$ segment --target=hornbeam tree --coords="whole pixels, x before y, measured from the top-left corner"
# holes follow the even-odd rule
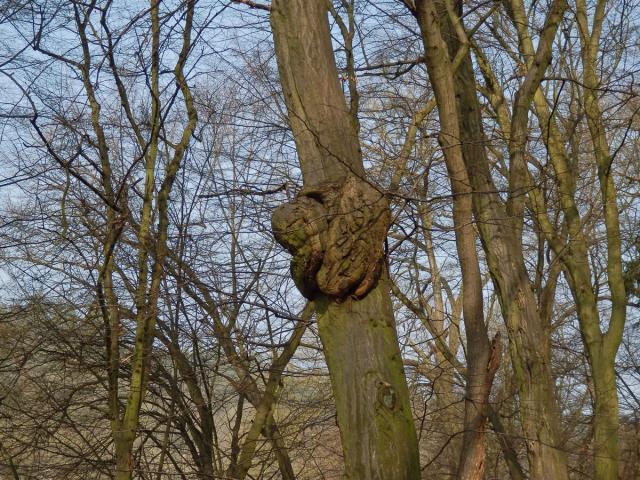
[[[568,479],[565,454],[560,447],[559,425],[559,410],[554,393],[554,383],[550,365],[549,343],[539,340],[547,337],[525,267],[521,234],[524,215],[523,185],[525,176],[524,153],[529,108],[551,59],[552,42],[567,6],[565,1],[557,0],[552,3],[540,36],[538,47],[530,57],[530,68],[515,96],[509,141],[510,166],[509,177],[510,194],[506,202],[500,198],[490,172],[473,69],[468,47],[469,43],[460,14],[461,2],[456,6],[450,1],[417,0],[407,4],[417,20],[424,40],[425,60],[440,115],[441,127],[441,144],[446,153],[451,184],[461,183],[458,189],[473,190],[473,208],[488,265],[499,300],[509,336],[510,353],[522,406],[520,413],[523,430],[527,440],[527,451],[532,479]],[[454,34],[445,35],[444,30]]]
[[[294,281],[303,295],[314,302],[320,335],[331,378],[336,404],[347,479],[420,479],[417,442],[389,292],[383,245],[390,220],[390,209],[384,195],[367,180],[355,125],[350,116],[339,82],[339,77],[332,49],[328,17],[329,2],[299,0],[280,0],[272,3],[270,15],[279,72],[290,124],[295,139],[304,185],[294,201],[281,206],[274,213],[272,221],[275,238],[292,254],[291,273]]]

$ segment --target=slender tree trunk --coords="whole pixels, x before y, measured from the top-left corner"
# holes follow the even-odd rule
[[[499,348],[491,348],[484,319],[481,275],[476,249],[476,233],[473,223],[473,192],[463,157],[463,151],[459,142],[460,132],[454,82],[454,71],[457,67],[451,59],[443,37],[454,35],[444,12],[444,23],[438,19],[443,13],[437,11],[435,1],[416,1],[416,17],[422,31],[429,76],[437,102],[441,128],[439,142],[444,153],[453,194],[453,219],[456,230],[456,246],[462,274],[463,316],[467,341],[467,365],[464,432],[457,477],[461,480],[484,479],[485,463],[485,433],[488,411],[488,400],[494,375],[496,371]],[[442,27],[447,31],[443,36]]]
[[[132,478],[133,470],[133,436],[126,434],[129,432],[123,432],[119,435],[114,433],[115,453],[116,467],[115,469],[114,480],[129,480]]]
[[[596,362],[592,361],[592,373],[595,393],[594,418],[593,422],[594,428],[594,456],[595,480],[617,479],[619,472],[619,448],[618,444],[619,422],[619,413],[615,367],[611,359],[603,359],[604,361]]]
[[[559,414],[554,393],[554,383],[550,368],[550,353],[546,339],[549,333],[545,331],[536,307],[536,301],[530,286],[517,227],[518,221],[510,218],[502,201],[497,195],[495,186],[489,172],[488,161],[484,147],[481,114],[475,87],[475,79],[469,54],[453,32],[446,36],[449,45],[444,45],[443,37],[439,33],[438,21],[444,17],[430,0],[416,1],[416,14],[425,42],[425,55],[431,81],[435,91],[438,83],[443,84],[439,99],[436,91],[438,107],[449,113],[441,117],[442,129],[447,128],[443,120],[458,121],[458,131],[450,130],[454,135],[449,140],[450,146],[460,141],[468,175],[469,184],[476,192],[473,196],[475,214],[488,265],[497,291],[508,331],[510,352],[520,396],[522,426],[526,438],[532,480],[567,479],[566,459],[561,449],[558,430]],[[454,74],[447,73],[442,64],[449,60],[449,55],[461,61]],[[450,104],[453,91],[457,98],[457,112],[453,112]]]
[[[524,263],[522,248],[512,229],[503,204],[495,193],[496,189],[489,175],[481,123],[480,107],[477,101],[473,76],[466,76],[455,79],[463,121],[462,138],[466,162],[470,171],[475,173],[470,177],[474,188],[478,192],[474,207],[479,225],[479,231],[508,332],[510,353],[519,392],[521,420],[527,446],[532,479],[567,479],[566,459],[562,450],[558,429],[560,417],[555,395],[553,375],[550,370],[550,354],[548,340],[550,332],[546,330],[540,317]],[[468,66],[467,75],[472,68],[469,60]]]
[[[597,293],[592,284],[588,238],[576,199],[576,180],[565,146],[566,142],[541,89],[535,92],[533,104],[554,171],[568,239],[558,236],[552,223],[548,219],[544,197],[530,181],[529,195],[536,207],[537,220],[544,235],[565,268],[566,275],[577,309],[580,326],[594,385],[594,404],[593,421],[594,433],[593,454],[596,480],[605,480],[618,478],[619,464],[618,431],[619,427],[615,367],[615,359],[622,337],[626,314],[626,295],[623,275],[617,195],[611,167],[612,160],[598,97],[600,88],[597,64],[601,33],[607,10],[607,0],[600,0],[588,8],[585,0],[577,0],[575,7],[581,49],[583,84],[579,86],[582,90],[578,96],[591,135],[600,186],[606,232],[607,262],[607,281],[611,296],[611,313],[607,329],[599,309]],[[531,59],[534,48],[529,31],[524,5],[520,0],[510,0],[510,14],[519,36],[522,55]],[[591,28],[587,14],[593,10]]]
[[[292,275],[300,291],[315,302],[320,334],[332,382],[345,461],[346,478],[362,480],[420,479],[418,448],[388,286],[385,277],[383,243],[389,220],[389,208],[384,198],[365,178],[358,139],[342,93],[332,48],[327,15],[328,4],[323,1],[293,0],[275,0],[271,7],[271,21],[281,82],[303,174],[304,188],[295,202],[287,204],[275,212],[273,221],[276,238],[293,254]]]
[[[554,171],[566,228],[569,234],[567,239],[558,236],[554,225],[549,221],[543,195],[537,192],[533,182],[529,182],[529,195],[534,204],[540,229],[564,267],[575,303],[594,385],[594,412],[593,417],[594,439],[593,447],[595,478],[603,480],[618,477],[618,409],[614,361],[621,338],[625,317],[626,302],[620,251],[620,235],[615,186],[610,175],[610,157],[596,94],[599,90],[595,64],[599,42],[599,35],[605,13],[606,1],[597,1],[591,33],[588,26],[586,5],[583,0],[576,3],[576,15],[582,46],[584,84],[582,93],[576,96],[582,101],[594,146],[605,213],[608,257],[607,266],[608,280],[612,294],[612,311],[608,330],[604,334],[601,329],[602,322],[591,280],[588,247],[583,230],[584,226],[575,198],[576,189],[574,168],[568,158],[564,138],[542,91],[538,89],[533,102],[547,150]],[[528,30],[526,12],[521,1],[511,0],[509,12],[520,39],[520,47],[524,57],[531,58],[535,49]],[[507,134],[506,114],[502,113],[501,127]],[[493,102],[496,112],[504,102]],[[492,76],[483,58],[485,72]],[[490,77],[488,84],[496,83]]]
[[[488,414],[492,427],[496,434],[497,439],[506,464],[508,469],[511,480],[524,480],[527,478],[523,470],[514,447],[512,440],[505,429],[498,413],[490,406]]]
[[[600,335],[599,352],[588,352],[595,390],[594,433],[594,460],[596,480],[617,479],[619,475],[619,448],[618,444],[619,424],[619,413],[615,367],[616,355],[622,340],[627,308],[627,295],[623,273],[620,216],[616,186],[614,182],[612,164],[614,160],[606,133],[606,125],[598,97],[600,85],[597,64],[601,43],[601,36],[609,2],[605,0],[598,0],[593,14],[592,27],[589,32],[586,1],[581,0],[577,1],[577,17],[582,47],[584,90],[584,106],[596,160],[606,232],[607,254],[607,279],[611,297],[611,312],[607,329]],[[594,327],[600,333],[600,318],[597,314]],[[590,278],[586,286],[591,287]],[[594,312],[598,314],[597,304]]]
[[[458,467],[458,456],[462,440],[457,434],[460,429],[457,412],[458,401],[454,392],[454,376],[455,368],[449,361],[441,348],[436,348],[434,352],[433,367],[426,368],[426,374],[431,384],[436,403],[436,414],[433,421],[438,425],[436,439],[441,438],[438,442],[440,451],[438,462],[443,468],[438,469],[436,475],[454,478]],[[422,226],[426,256],[431,276],[431,282],[433,293],[433,309],[425,303],[427,317],[425,321],[429,322],[430,326],[429,332],[435,337],[441,339],[447,346],[450,352],[457,352],[459,339],[455,332],[461,316],[461,305],[454,305],[450,314],[447,313],[443,296],[443,287],[440,269],[435,256],[432,234],[433,222],[431,211],[427,204],[427,195],[425,190],[422,198],[426,201],[418,206],[418,214],[422,219]],[[448,332],[445,323],[448,316],[450,322]],[[466,427],[462,428],[466,432]]]

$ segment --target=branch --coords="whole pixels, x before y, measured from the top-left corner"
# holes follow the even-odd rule
[[[391,62],[381,63],[359,67],[354,68],[356,72],[365,71],[383,69],[392,67],[407,66],[414,66],[418,64],[424,63],[424,56],[420,55],[419,57],[412,59],[400,60]]]
[[[260,190],[248,188],[236,188],[228,190],[223,192],[210,194],[205,194],[199,195],[199,198],[214,198],[223,196],[240,195],[250,195],[265,196],[277,193],[286,190],[288,186],[287,181],[281,185],[270,189],[264,190]]]
[[[243,4],[248,6],[249,8],[263,10],[268,11],[272,10],[270,5],[258,3],[251,0],[232,0],[231,4],[232,3]]]

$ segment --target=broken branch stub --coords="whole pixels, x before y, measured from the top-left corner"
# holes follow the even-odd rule
[[[320,295],[327,295],[341,302],[349,297],[361,299],[375,287],[381,274],[384,260],[383,246],[390,221],[390,211],[388,203],[382,194],[366,182],[354,176],[348,176],[343,183],[328,182],[302,189],[294,202],[289,202],[277,208],[272,217],[272,229],[276,240],[292,254],[291,273],[296,286],[306,298],[313,299]]]

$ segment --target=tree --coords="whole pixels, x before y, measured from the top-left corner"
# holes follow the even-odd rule
[[[595,4],[590,22],[586,2],[577,2],[576,7],[576,22],[573,26],[580,40],[578,45],[582,74],[567,66],[573,53],[567,47],[556,69],[566,72],[574,95],[568,101],[570,108],[582,112],[584,120],[573,116],[570,121],[576,126],[586,122],[593,151],[568,151],[580,134],[578,130],[563,132],[560,115],[555,108],[561,97],[550,99],[539,85],[531,92],[532,108],[536,116],[550,164],[554,174],[549,180],[557,197],[562,220],[556,223],[549,215],[548,195],[531,176],[528,165],[520,159],[521,167],[512,167],[511,187],[527,193],[536,227],[552,249],[561,265],[575,304],[594,386],[594,411],[593,416],[594,438],[593,453],[596,479],[618,478],[618,405],[614,362],[622,338],[627,308],[623,269],[619,203],[610,144],[606,132],[615,129],[607,126],[600,107],[607,90],[597,73],[597,62],[605,60],[599,49],[605,19],[606,1]],[[596,276],[590,241],[592,227],[586,215],[580,212],[576,178],[573,171],[579,164],[590,170],[596,168],[601,198],[596,201],[602,210],[601,226],[606,244],[606,282],[610,296],[609,321],[604,321],[602,301],[598,299],[598,286],[591,280]],[[511,1],[506,10],[519,39],[519,52],[523,59],[534,59],[535,52],[523,2]],[[516,102],[509,126],[502,125],[503,133],[510,139],[512,163],[515,153],[515,143],[524,144],[527,125],[524,112],[518,111]],[[505,98],[493,88],[492,94]],[[535,67],[527,61],[529,72]],[[547,39],[550,49],[553,37]],[[523,209],[524,195],[519,202]],[[516,131],[514,123],[521,123]]]
[[[557,427],[559,415],[553,391],[553,380],[549,367],[550,353],[538,339],[545,337],[538,314],[536,303],[529,286],[519,234],[523,217],[523,204],[518,184],[523,162],[527,114],[530,103],[550,60],[552,42],[567,4],[558,1],[552,5],[535,55],[535,64],[516,94],[510,141],[511,166],[513,182],[509,190],[514,192],[505,205],[495,193],[497,189],[491,178],[485,153],[480,112],[476,97],[475,84],[468,47],[469,43],[459,16],[460,9],[447,2],[440,7],[441,15],[434,1],[416,1],[415,12],[425,42],[425,58],[436,96],[442,126],[441,141],[449,150],[450,173],[460,176],[463,188],[473,188],[475,213],[489,266],[507,326],[512,360],[523,406],[521,410],[523,429],[528,441],[531,474],[533,478],[567,478],[566,460],[558,448],[560,443]],[[449,47],[444,39],[443,30],[456,33],[448,35]]]
[[[382,193],[368,182],[364,171],[358,137],[341,91],[331,45],[326,3],[297,0],[284,0],[273,3],[270,15],[281,82],[305,183],[295,202],[279,208],[273,216],[274,235],[293,255],[291,269],[293,278],[301,292],[315,304],[320,336],[331,376],[348,478],[374,479],[397,478],[419,478],[420,472],[416,438],[385,272],[383,245],[390,219],[388,205]]]

